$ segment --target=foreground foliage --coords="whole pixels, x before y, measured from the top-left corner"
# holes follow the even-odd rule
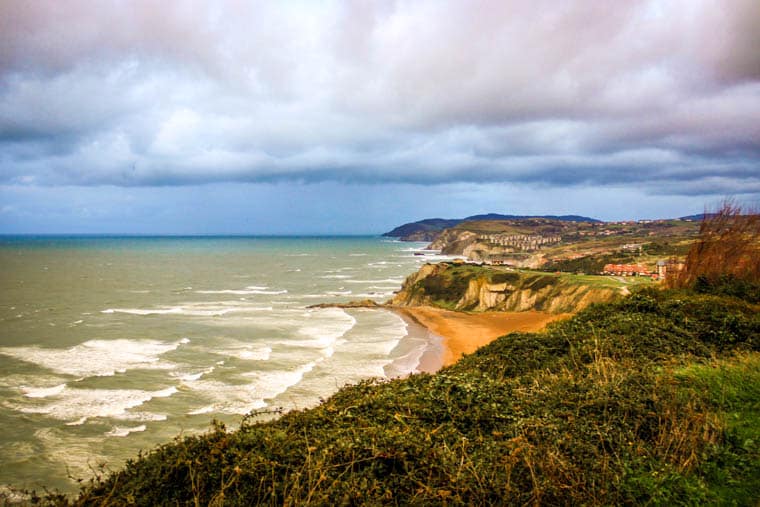
[[[681,291],[664,292],[647,289],[615,304],[593,306],[572,319],[555,324],[542,334],[510,334],[434,375],[421,374],[388,382],[368,381],[342,390],[315,409],[288,413],[277,420],[257,423],[252,415],[234,433],[217,424],[205,435],[179,439],[128,463],[123,469],[85,487],[73,505],[185,505],[318,504],[323,505],[396,504],[440,505],[534,504],[694,504],[713,502],[751,506],[760,495],[760,321],[758,307],[732,297]],[[67,503],[65,498],[47,497],[49,503]]]

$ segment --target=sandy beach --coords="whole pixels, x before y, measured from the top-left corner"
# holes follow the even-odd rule
[[[432,333],[442,338],[442,350],[433,354],[425,362],[423,372],[434,368],[431,363],[440,362],[440,366],[447,366],[453,364],[464,354],[472,353],[478,348],[489,343],[495,339],[511,332],[534,332],[543,329],[548,323],[567,317],[567,314],[551,314],[537,311],[515,312],[495,312],[475,313],[457,312],[431,307],[405,307],[393,309],[401,316],[424,327]]]

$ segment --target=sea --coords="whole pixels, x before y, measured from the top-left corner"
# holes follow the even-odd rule
[[[371,309],[309,308],[313,304],[369,299],[385,302],[422,263],[440,258],[417,243],[404,243],[381,237],[190,237],[0,236],[0,482],[1,488],[55,489],[65,492],[77,491],[78,480],[121,467],[125,461],[176,437],[207,431],[213,419],[234,428],[247,413],[265,419],[279,412],[312,407],[342,387],[372,377],[391,378],[419,372],[421,359],[433,336],[409,332],[407,323],[392,312]]]

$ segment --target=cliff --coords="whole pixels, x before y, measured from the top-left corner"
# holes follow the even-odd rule
[[[555,313],[568,313],[575,312],[597,302],[609,302],[626,293],[628,288],[584,283],[571,276],[561,276],[553,274],[519,272],[481,266],[441,263],[425,265],[417,272],[407,278],[401,289],[391,301],[392,306],[415,306],[426,305],[465,311],[516,311],[537,310]]]

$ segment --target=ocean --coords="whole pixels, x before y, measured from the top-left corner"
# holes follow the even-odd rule
[[[68,493],[77,490],[77,479],[88,479],[97,471],[117,469],[124,461],[175,437],[207,430],[213,418],[235,428],[244,414],[309,408],[345,385],[371,377],[394,377],[416,372],[432,337],[407,331],[407,323],[391,312],[368,309],[306,308],[317,303],[370,299],[383,302],[399,289],[405,277],[432,257],[413,255],[426,245],[373,237],[60,237],[0,237],[0,429],[0,484],[24,488],[56,488]]]

